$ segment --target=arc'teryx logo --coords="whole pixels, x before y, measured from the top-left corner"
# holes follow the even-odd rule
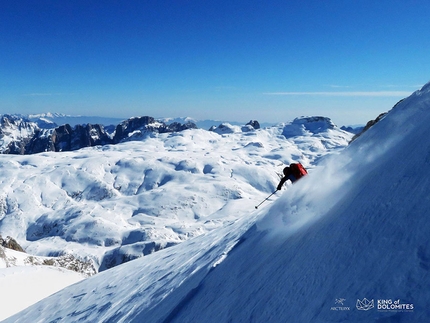
[[[371,309],[374,308],[374,302],[373,298],[370,302],[367,298],[364,298],[364,299],[360,301],[361,300],[357,299],[356,306],[356,307],[358,310],[362,310],[366,311]]]
[[[339,299],[335,299],[335,304],[339,304],[344,305],[344,301],[346,301],[346,299],[342,298],[337,298]]]
[[[335,300],[335,304],[336,306],[331,307],[331,310],[334,311],[349,311],[350,309],[350,307],[346,306],[344,306],[344,302],[347,300],[344,298],[336,298]]]

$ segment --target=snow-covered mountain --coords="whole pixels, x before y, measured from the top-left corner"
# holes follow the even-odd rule
[[[180,244],[105,271],[65,289],[10,318],[7,322],[236,322],[427,322],[430,318],[428,285],[430,287],[429,198],[430,148],[426,140],[429,136],[430,112],[430,83],[401,102],[380,121],[363,134],[346,149],[325,159],[303,179],[259,210],[253,209],[253,204],[273,190],[276,177],[262,169],[276,168],[279,161],[286,163],[300,156],[308,167],[316,160],[311,148],[297,156],[288,149],[283,151],[281,146],[296,149],[296,141],[284,137],[285,129],[267,130],[235,137],[230,146],[220,139],[236,135],[236,133],[206,139],[217,147],[217,159],[206,150],[210,158],[184,168],[192,174],[210,174],[210,180],[193,177],[192,185],[203,191],[215,180],[227,186],[235,180],[240,185],[233,196],[222,203],[216,199],[205,201],[207,206],[218,203],[218,210],[207,218],[215,221],[214,214],[220,219],[231,218],[224,225]],[[185,152],[192,152],[198,142],[196,132],[189,131],[164,139]],[[182,191],[169,194],[170,200],[182,201],[180,194],[190,188],[176,184]],[[35,169],[41,166],[16,160],[20,165]],[[184,164],[170,156],[173,168]],[[223,176],[223,166],[231,171],[229,176]],[[211,172],[203,172],[210,160]],[[267,150],[262,154],[256,153],[261,149]],[[213,132],[208,136],[220,136]]]
[[[156,119],[162,121],[168,124],[169,124],[173,122],[182,123],[184,124],[188,122],[191,122],[197,125],[198,128],[208,130],[212,127],[217,127],[218,125],[225,124],[229,124],[233,126],[243,126],[244,122],[228,120],[219,120],[207,119],[203,120],[190,117],[179,117],[177,118],[158,118]],[[275,125],[275,124],[276,123],[262,122],[258,124],[262,127],[271,127]]]
[[[168,124],[158,121],[153,118],[148,116],[140,117],[135,117],[122,121],[117,125],[106,128],[101,124],[79,124],[72,127],[70,124],[64,124],[58,127],[55,123],[47,121],[46,117],[33,117],[33,121],[20,115],[2,115],[0,118],[0,153],[5,154],[32,154],[50,151],[72,151],[87,147],[91,147],[101,145],[116,144],[123,141],[138,140],[143,136],[149,136],[155,133],[166,133],[182,131],[188,129],[193,129],[197,126],[190,122],[183,124],[175,122]]]
[[[230,202],[249,203],[249,199],[262,196],[275,188],[284,164],[299,160],[306,166],[312,168],[322,156],[346,146],[352,135],[334,127],[313,133],[303,133],[287,138],[282,134],[292,125],[286,124],[278,127],[249,131],[224,134],[198,129],[172,133],[154,133],[150,136],[137,136],[141,140],[83,149],[74,152],[46,153],[28,156],[0,155],[1,192],[0,197],[0,232],[15,238],[31,253],[47,256],[57,255],[67,250],[71,250],[81,257],[93,257],[102,270],[131,259],[180,242],[208,231],[236,219],[239,215],[219,216],[219,212]],[[138,135],[134,132],[124,134],[129,137]]]
[[[199,129],[190,129],[178,132],[163,133],[153,132],[148,136],[143,136],[141,132],[126,133],[132,140],[113,145],[99,146],[61,153],[49,152],[31,155],[0,155],[0,235],[14,237],[32,257],[72,256],[84,261],[91,261],[96,268],[102,271],[122,263],[186,241],[190,239],[230,225],[242,217],[246,217],[258,202],[274,191],[284,166],[294,161],[300,161],[312,172],[323,156],[337,152],[347,146],[352,135],[335,127],[323,127],[319,131],[303,132],[287,139],[283,134],[292,122],[264,129],[255,129],[256,124],[239,127],[232,133],[225,134]],[[311,128],[312,119],[302,119]],[[330,119],[323,119],[330,125]]]
[[[175,132],[197,128],[213,131],[219,134],[250,131],[263,127],[274,127],[266,123],[261,125],[257,120],[252,120],[245,125],[237,122],[222,122],[211,120],[196,120],[190,117],[182,118],[155,118],[147,116],[130,118],[126,120],[98,117],[73,116],[53,113],[25,115],[16,114],[12,115],[0,115],[0,154],[32,154],[50,151],[70,151],[98,145],[116,144],[126,140],[140,140],[142,136],[146,136],[152,133]],[[344,131],[356,134],[361,132],[361,128],[341,127]],[[299,125],[292,122],[295,128],[289,130],[297,132]],[[307,118],[298,118],[301,122],[308,123]],[[316,127],[317,120],[312,120],[312,127]],[[333,125],[330,120],[326,126]],[[300,131],[292,135],[301,135]],[[326,124],[326,119],[321,122]],[[312,117],[324,119],[323,117]]]

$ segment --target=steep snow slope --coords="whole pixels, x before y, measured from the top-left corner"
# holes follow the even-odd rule
[[[205,277],[195,289],[188,286],[188,298],[181,303],[167,299],[156,308],[140,313],[139,318],[153,316],[154,321],[166,319],[172,322],[264,322],[284,322],[291,318],[296,322],[426,322],[430,317],[428,287],[430,283],[430,244],[428,238],[430,227],[428,220],[430,203],[429,196],[430,178],[421,175],[430,173],[430,145],[421,139],[429,137],[430,108],[429,85],[406,100],[355,144],[344,152],[341,159],[302,181],[273,205],[266,216],[242,238],[242,243],[230,253],[229,257]],[[374,301],[375,308],[364,311],[357,310],[356,302],[365,298]],[[399,304],[397,308],[377,308],[383,300]],[[343,305],[350,309],[340,310],[335,302],[343,298]],[[333,166],[339,167],[339,161],[343,167],[338,173],[334,172]],[[326,176],[327,172],[338,177],[334,180]],[[401,132],[393,134],[391,130],[400,128]],[[316,186],[324,182],[324,189]]]
[[[82,282],[61,291],[54,296],[41,301],[36,305],[3,322],[49,322],[54,321],[75,322],[79,321],[90,322],[130,322],[143,310],[148,309],[161,302],[173,292],[178,301],[188,293],[188,289],[196,287],[209,271],[221,263],[238,242],[241,237],[254,222],[259,213],[254,213],[235,222],[208,233],[186,241],[179,245],[159,251],[148,256],[141,258],[102,272]],[[187,287],[186,291],[174,291],[174,289],[184,283]],[[156,322],[149,317],[144,319],[137,318],[137,322]],[[35,316],[32,310],[41,311]]]
[[[11,318],[8,322],[25,322],[38,316],[38,322],[55,321],[73,322],[81,320],[91,322],[378,322],[427,322],[430,317],[428,287],[430,283],[429,200],[429,177],[424,175],[430,173],[430,145],[422,138],[428,138],[430,118],[430,86],[428,85],[401,103],[383,119],[338,156],[329,160],[291,188],[269,207],[241,218],[234,223],[187,241],[182,244],[111,269],[66,289]],[[383,299],[388,304],[385,310],[380,309],[380,303]]]
[[[430,318],[428,287],[430,283],[430,244],[428,239],[430,224],[428,220],[430,203],[429,197],[430,179],[422,175],[430,173],[430,144],[422,140],[429,137],[430,109],[430,86],[428,85],[404,102],[342,154],[341,159],[308,177],[277,201],[255,227],[242,237],[242,243],[214,270],[205,277],[194,290],[188,285],[188,291],[193,291],[181,305],[172,299],[166,300],[156,308],[140,313],[139,318],[152,314],[154,321],[166,319],[170,322],[285,322],[292,318],[294,322],[427,322]],[[373,300],[374,308],[358,311],[357,300]],[[334,181],[325,177],[327,172],[337,177]],[[336,173],[333,169],[340,161],[342,168]],[[392,129],[403,129],[393,135]],[[316,186],[324,182],[324,189]],[[342,299],[342,305],[335,303]],[[382,306],[384,300],[388,305]]]

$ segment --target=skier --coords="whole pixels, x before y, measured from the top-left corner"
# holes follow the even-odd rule
[[[305,168],[299,163],[293,163],[283,169],[283,171],[284,177],[281,179],[277,187],[277,190],[281,190],[282,187],[284,183],[288,180],[289,180],[293,183],[295,182],[302,177],[308,174]]]
[[[284,176],[281,180],[277,187],[277,190],[272,193],[260,203],[256,206],[255,205],[255,209],[259,209],[257,208],[266,201],[279,190],[281,190],[284,183],[288,180],[289,180],[293,183],[295,182],[304,176],[307,175],[307,172],[303,165],[299,163],[293,163],[283,169]]]

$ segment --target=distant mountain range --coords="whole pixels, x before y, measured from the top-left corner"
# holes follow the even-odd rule
[[[19,154],[24,155],[50,151],[72,151],[87,147],[110,144],[116,144],[123,141],[130,140],[155,133],[163,133],[176,132],[188,129],[200,128],[220,133],[231,133],[239,131],[246,131],[260,128],[260,123],[253,119],[243,127],[237,122],[227,122],[211,120],[198,121],[189,117],[181,118],[165,118],[157,119],[148,116],[136,117],[125,120],[118,118],[75,116],[53,113],[27,115],[15,114],[5,114],[0,116],[0,154]],[[344,128],[342,129],[356,134],[353,128]]]
[[[24,115],[15,114],[15,116],[37,123],[42,128],[45,126],[51,129],[53,124],[57,126],[68,124],[73,127],[77,125],[96,124],[100,124],[107,128],[109,128],[122,122],[127,119],[121,118],[114,118],[94,116],[69,115],[57,113],[52,113],[48,112],[48,113]],[[189,117],[155,117],[155,119],[166,124],[177,123],[186,123],[191,122],[195,124],[198,128],[207,130],[211,127],[224,123],[228,123],[232,125],[242,125],[245,123],[228,120],[210,120],[212,119],[200,120]],[[262,128],[274,125],[273,123],[267,123],[261,123]]]
[[[105,126],[100,123],[82,123],[80,122],[91,120],[84,117],[71,117],[48,114],[46,115],[34,115],[27,117],[20,115],[2,115],[0,118],[0,153],[7,154],[31,154],[49,151],[71,151],[99,145],[114,144],[127,140],[133,137],[140,136],[156,132],[161,133],[175,132],[198,127],[192,122],[182,124],[175,122],[168,124],[158,121],[149,116],[131,118],[121,122],[114,126]],[[58,125],[55,121],[64,121],[69,120],[75,122]],[[108,119],[101,119],[100,121],[108,121]]]

